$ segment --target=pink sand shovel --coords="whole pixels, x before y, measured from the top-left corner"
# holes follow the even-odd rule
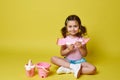
[[[41,78],[46,78],[47,77],[50,70],[50,66],[52,66],[48,63],[44,62],[39,62],[41,63],[36,64],[37,70],[38,68],[38,73]]]
[[[33,65],[31,60],[29,60],[27,65],[26,63],[25,65],[26,75],[29,77],[33,77],[35,72],[35,65]]]

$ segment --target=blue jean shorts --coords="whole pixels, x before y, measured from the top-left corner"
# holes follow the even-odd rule
[[[83,58],[78,60],[70,60],[66,58],[65,58],[69,63],[74,64],[79,64],[87,61],[85,60],[87,59]]]

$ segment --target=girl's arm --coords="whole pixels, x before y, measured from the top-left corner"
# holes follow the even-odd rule
[[[60,52],[62,56],[65,56],[69,54],[69,52],[71,52],[73,50],[74,46],[73,45],[69,45],[68,48],[66,45],[62,45],[64,46],[61,46],[61,48]]]
[[[82,56],[85,57],[87,56],[87,49],[86,44],[82,45],[80,42],[76,42],[75,44],[79,49],[81,53]]]
[[[86,45],[81,45],[83,46],[79,47],[79,49],[81,53],[82,56],[85,57],[87,56],[87,49]]]

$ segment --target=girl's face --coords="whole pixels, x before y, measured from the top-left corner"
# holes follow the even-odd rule
[[[76,20],[72,20],[67,22],[67,27],[66,25],[67,29],[67,30],[70,35],[75,36],[79,31],[79,25],[77,21]]]

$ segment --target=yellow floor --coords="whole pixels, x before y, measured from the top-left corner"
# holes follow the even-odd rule
[[[35,64],[42,61],[49,62],[50,64],[50,57],[54,55],[58,51],[54,50],[39,50],[21,49],[23,50],[17,49],[9,49],[1,48],[0,51],[0,80],[42,80],[37,73],[37,70],[35,76],[31,78],[27,77],[25,73],[24,65],[27,63],[28,59],[32,59]],[[98,53],[96,55],[92,55],[92,58],[89,53],[87,59],[87,60],[93,64],[96,65],[98,71],[97,72],[95,75],[81,75],[79,79],[76,79],[79,80],[119,80],[120,78],[119,74],[120,70],[120,66],[119,62],[120,60],[119,56],[117,57],[113,57],[106,55],[108,56],[103,55],[99,56],[97,55]],[[55,65],[51,64],[52,65],[50,69],[51,71],[48,77],[43,80],[76,80],[74,77],[73,78],[73,74],[67,74],[57,75],[55,72],[57,68]]]
[[[0,0],[0,80],[41,80],[43,79],[38,76],[37,71],[35,76],[31,78],[28,78],[25,73],[24,65],[28,62],[29,59],[32,59],[35,64],[42,61],[45,61],[50,63],[50,57],[55,55],[59,56],[59,50],[56,44],[56,39],[61,37],[60,29],[64,26],[64,20],[65,20],[67,16],[74,14],[78,15],[80,17],[83,26],[86,26],[88,33],[88,35],[91,39],[88,46],[88,50],[90,50],[90,52],[87,57],[87,61],[93,64],[97,67],[97,73],[94,75],[81,75],[79,79],[77,80],[120,80],[120,73],[119,75],[120,69],[120,48],[120,35],[119,37],[120,31],[120,0]],[[56,71],[57,67],[56,66],[51,64],[52,65],[50,69],[51,71],[48,77],[43,80],[76,80],[73,76],[73,74],[56,75]]]

